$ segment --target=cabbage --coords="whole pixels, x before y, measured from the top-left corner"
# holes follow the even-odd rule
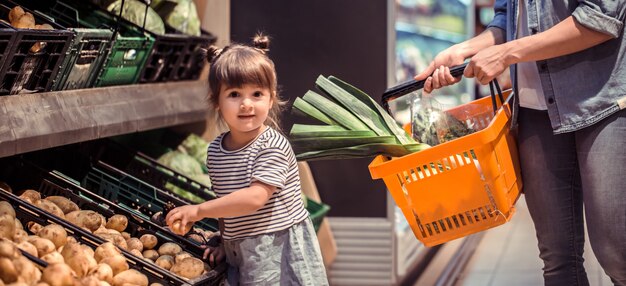
[[[125,0],[122,15],[123,18],[141,27],[144,25],[144,15],[147,15],[146,20],[145,29],[154,33],[162,35],[165,34],[165,29],[163,21],[157,13],[151,8],[145,4],[137,0]],[[122,0],[117,0],[106,7],[107,10],[118,16],[120,12],[120,8],[122,4]],[[146,6],[147,8],[147,14],[146,13]]]
[[[201,164],[197,160],[190,156],[182,152],[178,151],[172,151],[162,155],[157,161],[162,164],[184,175],[189,176],[200,174],[203,174],[203,169]]]
[[[206,161],[207,157],[207,153],[209,144],[206,140],[192,133],[179,145],[179,149],[184,152],[193,157],[201,164],[204,165]]]
[[[198,15],[195,3],[191,0],[160,0],[158,1],[153,1],[151,5],[155,10],[168,25],[178,31],[188,35],[197,36],[201,36],[201,30],[200,28],[201,24]]]

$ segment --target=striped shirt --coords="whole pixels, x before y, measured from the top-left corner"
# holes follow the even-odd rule
[[[257,138],[241,149],[231,151],[224,149],[222,141],[227,132],[220,135],[208,146],[207,165],[215,193],[219,198],[243,188],[249,187],[252,182],[260,182],[276,187],[276,191],[263,207],[251,214],[242,216],[224,218],[224,232],[221,236],[225,239],[238,239],[263,234],[267,234],[286,229],[308,217],[308,213],[302,201],[300,182],[296,158],[288,141],[283,135],[268,126]]]

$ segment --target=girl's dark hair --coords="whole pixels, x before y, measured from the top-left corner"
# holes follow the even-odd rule
[[[284,103],[278,95],[277,78],[274,63],[266,54],[269,50],[269,45],[270,41],[268,37],[259,33],[253,39],[252,46],[234,43],[227,46],[222,49],[212,46],[207,50],[207,59],[210,63],[210,67],[208,79],[209,83],[209,101],[214,107],[218,107],[219,93],[223,86],[230,87],[241,87],[248,84],[268,88],[271,92],[271,96],[274,103],[270,109],[266,123],[276,129],[280,131],[279,116],[280,112]]]

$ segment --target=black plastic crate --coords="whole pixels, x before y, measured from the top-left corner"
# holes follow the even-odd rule
[[[0,95],[15,94],[27,92],[38,92],[51,90],[53,84],[56,79],[65,58],[68,49],[74,36],[74,32],[66,30],[62,27],[39,14],[31,12],[35,18],[37,24],[48,23],[55,29],[53,30],[17,29],[17,34],[13,44],[8,52],[6,59],[0,70],[0,78],[1,82]],[[8,14],[10,10],[15,4],[4,0],[0,2],[0,18],[8,19]],[[46,43],[45,47],[37,51],[31,51],[31,48],[37,43]]]
[[[159,188],[151,185],[123,171],[101,161],[96,161],[81,183],[83,187],[111,201],[122,205],[133,211],[137,215],[148,219],[157,212],[162,212],[165,205],[169,202],[177,206],[182,206],[190,203],[173,194]],[[194,225],[206,230],[215,231],[219,229],[217,220],[205,218]]]
[[[115,214],[120,214],[128,217],[128,226],[125,231],[133,237],[139,237],[144,234],[152,234],[158,237],[159,242],[155,248],[166,242],[174,242],[181,246],[185,251],[201,259],[204,249],[196,242],[179,236],[160,226],[148,220],[143,220],[138,218],[130,212],[103,198],[76,185],[59,174],[48,172],[30,163],[21,160],[12,165],[17,175],[9,180],[10,184],[22,188],[31,188],[38,184],[37,189],[43,198],[50,196],[62,196],[77,204],[81,210],[92,210],[101,214],[107,219]],[[192,280],[187,280],[165,270],[169,275],[163,277],[173,285],[218,285],[225,273],[226,265],[222,263],[204,275]],[[136,259],[143,259],[127,252]],[[64,220],[62,220],[67,224],[79,228]]]
[[[1,71],[6,59],[10,56],[9,52],[14,44],[17,35],[17,31],[8,25],[0,21],[0,71]],[[5,86],[0,84],[0,94],[8,94],[9,90],[3,87]]]
[[[205,50],[211,45],[215,44],[217,38],[212,34],[201,29],[201,36],[189,36],[188,44],[184,50],[181,57],[181,61],[174,72],[173,76],[170,80],[174,81],[183,80],[197,80],[207,62]],[[180,34],[182,33],[166,24],[165,25],[167,33]]]
[[[183,59],[189,54],[189,50],[192,48],[192,37],[187,35],[167,32],[163,35],[151,32],[136,24],[119,17],[113,13],[101,8],[97,8],[103,12],[107,13],[126,25],[130,25],[140,29],[152,39],[154,40],[154,44],[150,52],[139,78],[139,83],[145,83],[166,82],[178,79],[179,68],[183,63]]]

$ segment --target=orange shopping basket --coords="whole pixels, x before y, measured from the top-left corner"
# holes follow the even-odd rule
[[[522,187],[516,143],[510,131],[511,113],[509,104],[503,102],[500,87],[491,82],[492,95],[445,111],[461,120],[461,116],[478,110],[471,105],[481,105],[493,108],[495,114],[473,114],[473,123],[485,126],[482,130],[441,144],[419,152],[397,158],[378,156],[368,166],[373,179],[383,179],[392,196],[406,218],[415,236],[426,246],[432,246],[500,225],[508,221],[515,211],[514,205],[518,198]],[[388,101],[407,93],[423,87],[423,82],[413,82],[412,87],[404,86],[399,92],[398,88],[388,90],[383,97],[383,106],[388,107]],[[493,89],[494,84],[497,88],[500,101],[497,101]],[[460,65],[453,76],[459,76],[458,69],[462,72],[464,67]]]

